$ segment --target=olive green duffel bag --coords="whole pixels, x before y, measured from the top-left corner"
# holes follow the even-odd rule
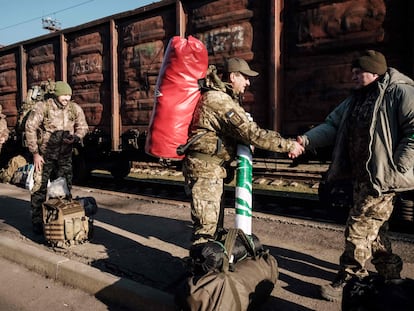
[[[204,274],[195,274],[189,277],[179,288],[176,294],[176,302],[182,310],[215,311],[234,311],[253,310],[270,296],[278,277],[278,268],[276,259],[266,250],[255,251],[248,239],[241,229],[230,229],[227,234],[224,243],[224,252],[223,263],[220,268],[211,270]],[[241,237],[245,242],[249,255],[233,264],[231,258],[226,254],[232,254],[233,249],[237,236]]]

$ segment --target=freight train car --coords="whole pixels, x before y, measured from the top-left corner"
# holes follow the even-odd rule
[[[19,109],[29,88],[49,79],[68,81],[73,89],[73,99],[81,105],[85,112],[90,130],[75,161],[75,173],[87,173],[96,168],[107,168],[116,178],[128,175],[131,162],[149,158],[144,151],[144,142],[154,103],[154,89],[167,44],[173,36],[193,36],[200,39],[206,46],[209,54],[209,62],[221,67],[226,58],[234,56],[244,58],[261,75],[251,80],[252,84],[244,99],[245,107],[262,127],[278,130],[285,136],[294,136],[319,123],[347,94],[350,88],[350,61],[361,49],[374,48],[384,52],[391,64],[412,77],[413,71],[413,38],[410,31],[413,27],[414,13],[412,1],[370,0],[215,0],[165,0],[115,15],[4,47],[0,49],[0,101],[10,129],[15,127]],[[14,151],[18,143],[12,135],[8,144]],[[7,151],[0,156],[5,159]]]

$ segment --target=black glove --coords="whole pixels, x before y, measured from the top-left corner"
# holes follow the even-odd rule
[[[71,135],[67,136],[67,137],[63,139],[63,142],[66,144],[75,144],[80,142],[80,138],[76,135]]]

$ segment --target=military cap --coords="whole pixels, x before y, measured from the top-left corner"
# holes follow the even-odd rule
[[[227,61],[225,69],[227,73],[234,72],[239,72],[246,76],[253,77],[257,76],[259,73],[255,71],[251,70],[251,69],[246,61],[242,59],[238,58],[231,58],[227,60]]]

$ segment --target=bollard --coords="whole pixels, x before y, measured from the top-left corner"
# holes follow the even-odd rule
[[[250,147],[242,144],[238,144],[237,151],[236,185],[236,189],[235,193],[236,197],[235,204],[236,212],[235,223],[235,227],[243,230],[246,235],[252,235],[252,153]]]

